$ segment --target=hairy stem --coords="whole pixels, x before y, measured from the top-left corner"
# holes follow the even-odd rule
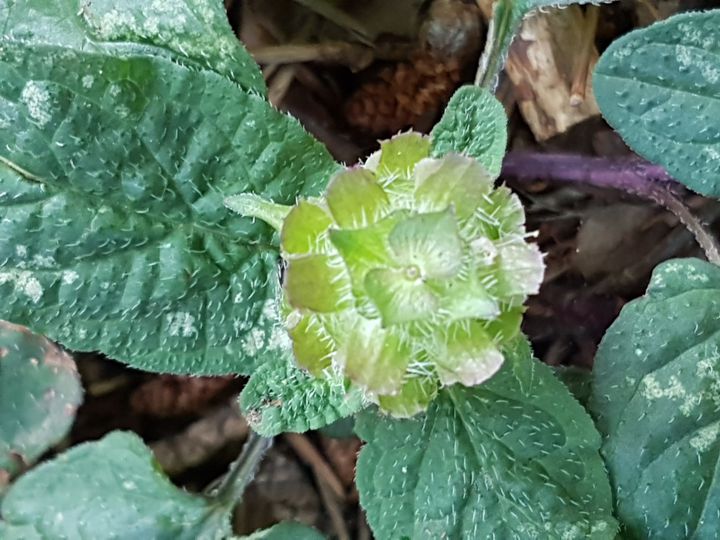
[[[509,152],[505,158],[502,169],[502,176],[522,181],[549,180],[582,184],[602,188],[608,188],[620,190],[654,202],[662,206],[674,214],[693,234],[709,261],[720,265],[720,249],[716,240],[712,234],[699,219],[695,217],[675,192],[680,186],[662,167],[637,159],[613,159],[560,154],[548,154],[528,152]]]
[[[250,193],[245,193],[228,197],[224,201],[226,207],[242,216],[260,218],[279,232],[282,228],[283,221],[291,209],[291,207],[274,203],[265,199],[258,195]]]
[[[712,234],[705,226],[673,192],[665,186],[655,185],[655,192],[656,190],[654,201],[673,213],[685,226],[694,236],[697,242],[703,250],[708,261],[720,266],[720,248],[716,240]]]
[[[253,478],[261,460],[272,445],[273,438],[264,438],[251,431],[239,457],[231,466],[228,473],[212,496],[216,500],[223,506],[231,506],[236,504],[240,501],[247,486]]]
[[[547,180],[585,184],[603,188],[614,188],[641,196],[648,190],[648,182],[677,184],[661,166],[649,163],[638,158],[616,159],[568,154],[529,152],[508,152],[503,162],[502,175],[522,181]]]
[[[498,0],[493,6],[493,10],[488,29],[485,47],[480,58],[475,80],[475,85],[486,88],[491,91],[495,90],[500,73],[503,68],[511,44],[521,24],[522,18],[509,0]]]

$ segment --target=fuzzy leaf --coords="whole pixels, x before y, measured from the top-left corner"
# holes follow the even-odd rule
[[[289,522],[282,522],[268,529],[256,532],[248,536],[240,537],[244,540],[323,540],[323,536],[319,532],[312,528],[299,523]]]
[[[720,10],[683,14],[626,35],[614,42],[605,52],[596,67],[594,78],[594,90],[602,113],[633,150],[649,160],[664,166],[670,174],[692,189],[702,194],[720,197],[720,52]]]
[[[490,335],[484,330],[482,321],[464,321],[449,325],[442,331],[438,331],[436,343],[437,351],[435,355],[437,359],[436,363],[439,379],[444,386],[460,383],[466,386],[475,386],[487,380],[499,370],[504,360],[503,354],[498,350]]]
[[[387,207],[389,203],[386,193],[377,182],[370,171],[360,168],[346,170],[334,177],[328,185],[326,197],[327,204],[337,224],[342,228],[360,228],[365,227],[377,219]]]
[[[312,195],[320,191],[337,166],[326,151],[293,120],[217,73],[186,67],[164,57],[139,56],[128,50],[121,58],[89,49],[81,52],[53,45],[28,45],[0,40],[0,159],[10,163],[15,172],[0,165],[0,297],[0,318],[27,325],[74,350],[96,350],[145,370],[178,373],[210,374],[251,372],[261,351],[249,334],[251,327],[269,328],[262,309],[275,299],[277,252],[272,233],[266,225],[234,214],[223,206],[225,196],[252,191],[279,203],[293,202],[298,194]]]
[[[1,513],[6,529],[4,538],[33,538],[29,531],[34,529],[39,538],[107,538],[121,536],[125,538],[195,540],[212,540],[224,538],[230,533],[229,512],[227,508],[212,505],[209,501],[176,488],[158,469],[151,452],[135,434],[114,431],[99,441],[79,445],[24,475],[15,483],[2,502]],[[24,529],[29,536],[19,536]]]
[[[572,394],[583,406],[587,408],[592,389],[592,376],[590,371],[576,366],[570,366],[560,365],[553,368],[556,377],[561,380]]]
[[[599,5],[605,3],[610,3],[615,0],[511,0],[517,10],[524,12],[526,14],[534,10],[546,8],[561,8],[573,5],[584,5],[588,4]]]
[[[389,234],[388,241],[394,255],[395,262],[406,268],[416,267],[419,272],[418,278],[422,277],[428,279],[448,279],[456,275],[460,270],[462,263],[463,249],[462,240],[459,233],[457,221],[452,211],[448,210],[440,212],[414,215],[399,222]]]
[[[4,39],[36,44],[48,44],[71,48],[77,51],[89,48],[115,56],[129,53],[152,56],[163,56],[191,67],[212,70],[232,80],[246,90],[265,95],[266,89],[262,75],[257,65],[232,32],[222,0],[91,0],[0,0],[0,22]]]
[[[421,161],[415,168],[416,189],[414,196],[416,202],[424,209],[428,211],[441,211],[447,209],[451,204],[459,219],[467,219],[472,215],[483,200],[483,196],[488,196],[493,187],[493,179],[479,162],[462,155],[451,155],[442,160],[428,159]]]
[[[507,144],[507,118],[502,104],[487,90],[473,86],[464,86],[457,90],[449,102],[441,119],[432,131],[433,157],[440,157],[449,153],[460,153],[476,158],[494,179],[499,175]]]
[[[375,172],[381,177],[403,178],[408,179],[412,177],[413,171],[417,164],[429,155],[431,144],[430,138],[414,132],[408,132],[396,136],[389,140],[381,141],[381,150],[369,158],[366,166]],[[377,161],[376,165],[372,161]]]
[[[408,279],[407,270],[399,270],[379,268],[367,273],[365,280],[365,290],[381,315],[383,325],[387,326],[425,319],[431,317],[438,311],[438,299],[428,285],[419,278]]]
[[[613,539],[616,532],[608,479],[598,452],[600,438],[587,414],[546,366],[532,359],[528,346],[521,343],[508,357],[500,372],[482,385],[472,388],[455,386],[442,390],[425,415],[405,420],[395,420],[367,410],[358,417],[356,431],[367,443],[361,452],[357,470],[357,486],[372,529],[378,539],[544,538],[590,539]]]
[[[645,296],[626,305],[603,339],[594,365],[591,407],[606,438],[603,449],[614,485],[618,512],[631,538],[713,538],[720,529],[719,505],[720,495],[720,331],[720,267],[694,258],[668,261],[656,268]]]
[[[401,387],[406,370],[412,356],[412,351],[403,335],[402,331],[392,327],[384,328],[377,319],[373,320],[358,318],[347,331],[347,338],[337,353],[336,362],[341,365],[345,374],[356,384],[376,394],[394,393]]]
[[[258,368],[242,392],[240,398],[241,408],[252,428],[262,436],[269,437],[285,432],[303,432],[313,429],[318,429],[339,419],[353,414],[365,407],[365,400],[359,389],[351,387],[341,379],[316,378],[296,366],[289,354],[277,358]]]
[[[307,255],[287,260],[287,269],[284,286],[289,304],[296,308],[310,310],[322,313],[328,313],[346,309],[352,300],[345,292],[350,289],[349,279],[341,259],[326,255]]]
[[[74,361],[69,355],[43,337],[31,333],[25,328],[0,321],[0,492],[4,481],[16,472],[20,465],[32,463],[67,433],[72,425],[76,410],[82,400],[82,389]]]
[[[287,215],[283,222],[281,230],[281,241],[284,252],[293,255],[298,255],[323,252],[323,238],[333,223],[331,218],[324,209],[317,205],[307,201],[300,201]]]
[[[407,380],[397,393],[378,396],[378,402],[383,411],[399,418],[409,418],[427,409],[432,400],[436,397],[438,389],[438,381],[430,378],[419,378],[415,377]]]

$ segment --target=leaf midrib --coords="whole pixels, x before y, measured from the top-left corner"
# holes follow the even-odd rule
[[[119,60],[143,60],[160,61],[171,67],[179,66],[189,70],[195,69],[217,77],[235,87],[238,91],[261,100],[263,98],[254,91],[243,87],[235,81],[215,70],[208,69],[194,60],[184,57],[189,64],[174,61],[178,53],[166,48],[129,42],[101,42],[108,45],[100,46],[96,41],[87,41],[95,46],[95,50],[90,51],[73,47],[44,42],[28,42],[28,40],[0,38],[0,48],[3,43],[24,46],[31,50],[36,50],[45,48],[53,50],[70,50],[80,57],[85,54],[102,58],[113,58]],[[51,80],[52,84],[64,89],[79,99],[90,103],[99,109],[110,114],[114,113],[109,108],[57,80]],[[135,124],[131,124],[132,132],[136,135],[135,139],[141,142],[159,168],[164,168],[162,164],[143,138],[138,135]],[[202,230],[215,234],[223,235],[232,241],[237,239],[222,230],[215,230],[197,224],[194,220],[191,224]],[[36,179],[49,188],[61,189],[40,177],[25,178],[28,182]],[[54,145],[37,129],[36,136],[43,137],[48,148],[54,155]],[[223,132],[219,132],[229,148],[234,148],[234,142]],[[167,51],[169,56],[158,54],[145,54],[145,49]],[[191,218],[195,216],[193,209],[180,197]],[[107,49],[126,48],[127,57]],[[89,199],[87,194],[69,187],[67,191],[73,191],[81,195],[81,198]],[[176,221],[157,219],[159,222],[177,226]],[[4,160],[23,171],[21,166],[0,155]],[[175,176],[169,171],[165,171],[169,180]],[[60,164],[64,162],[56,157],[56,161]],[[19,79],[27,78],[18,73]],[[235,195],[239,193],[229,193],[225,196]],[[123,213],[127,213],[127,209],[122,207]],[[135,211],[136,214],[145,215],[141,212]],[[13,70],[17,72],[16,66],[12,66]],[[225,211],[229,216],[231,211]],[[273,247],[274,252],[278,249]]]
[[[479,458],[480,454],[475,445],[469,425],[455,396],[455,392],[452,388],[448,388],[447,392],[460,420],[465,433],[465,436],[473,450],[473,456],[476,461],[479,468],[482,464]],[[495,494],[510,507],[510,505],[520,510],[520,513],[526,517],[528,522],[537,523],[534,515],[529,515],[525,513],[525,509],[517,504],[501,492]],[[477,429],[485,434],[491,440],[496,442],[502,446],[512,455],[515,455],[510,447],[500,439],[492,436],[485,430],[478,425]],[[574,499],[561,484],[557,483],[557,487],[561,489],[566,495],[569,501]],[[544,469],[548,477],[553,478],[542,463],[536,460],[532,461]],[[482,389],[488,392],[495,395],[503,399],[511,399],[506,396],[497,394],[486,388]],[[566,441],[567,445],[567,435],[564,433]],[[519,400],[519,403],[525,403]],[[469,502],[466,500],[465,505]]]
[[[248,241],[244,242],[238,237],[233,236],[228,232],[218,229],[212,229],[193,221],[184,223],[162,218],[154,215],[152,220],[163,225],[167,232],[161,239],[157,239],[152,242],[137,246],[133,249],[140,249],[159,242],[177,232],[177,228],[191,229],[209,236],[220,236],[231,242],[240,243],[249,248],[256,249],[260,252],[268,252],[277,253],[280,249],[268,242],[254,242]],[[52,184],[46,183],[40,179],[40,183],[48,190],[47,196],[42,202],[57,196],[69,195],[83,202],[90,203],[94,209],[99,208],[95,198],[73,187],[62,189]],[[134,214],[146,218],[149,213],[136,211],[132,212],[122,207],[108,204],[104,201],[103,206],[110,206],[121,214]],[[37,205],[41,200],[6,204],[0,202],[0,207],[16,207]],[[132,249],[124,248],[104,255],[100,258],[110,257],[116,254],[132,251]],[[37,271],[60,271],[64,268],[54,269],[38,268]],[[34,182],[23,177],[22,181]],[[98,254],[93,254],[94,259]],[[0,159],[4,159],[1,155]]]
[[[71,185],[61,187],[48,182],[44,178],[34,175],[30,178],[20,172],[26,169],[0,154],[0,163],[6,162],[8,167],[28,182],[40,183],[51,192],[50,196],[54,196],[58,193],[68,192],[83,201],[92,201],[93,208],[98,208],[98,203],[94,201],[95,197],[78,189]],[[190,227],[207,234],[222,236],[228,240],[238,242],[238,238],[219,228],[213,229],[198,223],[195,219],[194,211],[180,196],[178,198],[188,213],[189,222],[185,223],[163,218],[159,214],[154,214],[151,220],[160,223],[169,228]],[[75,99],[80,99],[92,104],[104,112],[111,113],[106,107],[85,95],[78,93],[73,89],[60,82],[53,80],[52,84],[64,89],[75,96]],[[136,135],[135,139],[142,144],[159,168],[164,169],[162,164],[143,138],[138,135],[135,125],[133,124],[131,129]],[[106,201],[102,201],[102,206],[110,206],[124,214],[132,213],[146,218],[149,212],[141,212],[137,210],[130,210],[126,207],[116,204],[110,204]],[[266,242],[249,242],[243,242],[249,247],[258,247],[258,249],[277,252],[278,248]],[[44,139],[46,147],[55,155],[55,147],[39,129],[35,135]],[[204,70],[226,80],[237,87],[239,91],[245,92],[240,86],[214,71]],[[42,44],[39,46],[62,50],[74,49],[53,44]],[[5,42],[27,44],[20,40],[8,40],[0,39],[0,46]],[[222,132],[223,138],[231,149],[233,146],[232,141]],[[102,51],[94,52],[80,51],[84,54],[103,56]],[[152,57],[157,60],[168,61],[168,59],[161,56]],[[165,171],[169,179],[174,177],[169,171]],[[56,161],[60,164],[64,161],[55,156]],[[135,55],[134,58],[142,59],[145,57]],[[36,47],[30,44],[31,49]],[[230,212],[225,210],[229,217]],[[32,174],[32,170],[27,172]]]

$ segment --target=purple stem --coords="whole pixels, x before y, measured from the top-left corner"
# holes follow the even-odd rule
[[[637,158],[628,158],[616,159],[566,154],[526,152],[510,152],[505,156],[501,175],[522,181],[543,180],[577,183],[603,188],[612,188],[653,199],[650,195],[656,190],[658,182],[676,188],[676,183],[661,166],[655,165]]]
[[[680,185],[660,166],[649,163],[638,158],[613,159],[601,157],[588,157],[580,155],[527,152],[510,152],[505,157],[502,168],[502,176],[526,182],[540,180],[566,182],[620,190],[652,201],[662,206],[674,214],[694,235],[709,261],[720,264],[720,249],[713,235],[690,211],[678,195]]]

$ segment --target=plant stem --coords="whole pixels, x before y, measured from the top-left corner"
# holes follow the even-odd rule
[[[504,158],[501,175],[523,181],[548,180],[584,184],[604,188],[614,188],[641,196],[647,190],[648,182],[677,184],[662,167],[637,158],[623,159],[616,159],[569,154],[530,152],[518,151],[520,152],[509,152]]]
[[[239,457],[230,467],[229,472],[222,481],[212,497],[223,506],[233,506],[240,501],[247,486],[254,476],[261,460],[272,445],[273,439],[262,437],[251,431]]]
[[[283,222],[292,207],[278,204],[269,201],[258,195],[251,193],[245,193],[227,197],[224,201],[226,207],[242,216],[260,218],[279,232],[281,231]]]
[[[475,80],[475,85],[494,91],[509,50],[515,35],[520,28],[522,17],[513,7],[513,3],[507,0],[498,0],[493,6],[492,14],[489,23],[485,47],[480,58]]]
[[[720,265],[720,247],[712,234],[699,219],[695,217],[676,193],[680,186],[662,167],[635,158],[623,160],[562,154],[548,154],[529,152],[511,152],[506,155],[502,169],[502,176],[522,181],[548,180],[581,184],[602,188],[609,188],[623,191],[654,202],[662,206],[674,214],[688,229],[695,237],[709,261]]]
[[[720,266],[720,248],[716,240],[712,234],[704,225],[690,210],[681,199],[676,196],[667,186],[655,185],[655,198],[653,200],[674,214],[694,236],[697,242],[703,250],[708,261]]]

